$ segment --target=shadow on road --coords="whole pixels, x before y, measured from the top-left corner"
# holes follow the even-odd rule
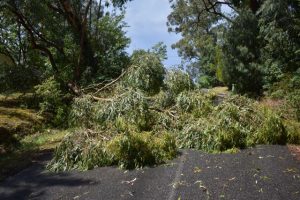
[[[51,188],[55,188],[55,190],[59,190],[59,188],[64,191],[64,188],[70,188],[82,186],[95,184],[95,182],[91,180],[82,178],[76,178],[71,175],[64,173],[55,173],[57,174],[46,172],[48,171],[43,170],[44,166],[43,164],[36,164],[31,167],[21,172],[12,178],[14,179],[10,180],[11,178],[9,178],[0,184],[0,199],[40,199],[39,197],[43,196],[47,190],[51,190]]]

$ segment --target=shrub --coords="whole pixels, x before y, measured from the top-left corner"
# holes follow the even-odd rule
[[[212,87],[214,82],[215,82],[215,77],[214,77],[207,75],[202,75],[198,78],[197,83],[198,88],[210,88]]]
[[[287,105],[287,109],[291,108],[292,114],[294,119],[298,120],[299,122],[300,120],[300,89],[296,90],[295,90],[287,95],[286,97]]]
[[[57,107],[62,104],[61,100],[62,96],[62,92],[61,92],[59,83],[55,81],[54,77],[50,77],[50,78],[45,80],[42,84],[35,86],[36,94],[42,99],[42,103],[41,101],[40,106],[41,112],[54,112]]]
[[[292,120],[286,120],[285,123],[284,123],[287,130],[287,143],[292,144],[298,144],[299,146],[300,142],[300,123],[296,121]]]
[[[32,89],[36,84],[40,83],[40,77],[42,73],[39,67],[32,65],[29,66],[19,65],[6,64],[0,63],[0,93],[5,92],[28,91],[32,90]],[[0,57],[4,55],[2,53]]]
[[[64,97],[63,93],[60,88],[60,84],[53,78],[55,77],[49,77],[51,78],[45,80],[42,84],[35,86],[35,88],[37,96],[41,98],[40,108],[40,112],[43,114],[47,113],[52,114],[50,122],[51,121],[55,126],[66,125],[67,119],[68,107],[63,101]]]

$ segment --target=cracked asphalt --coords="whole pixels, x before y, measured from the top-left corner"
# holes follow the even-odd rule
[[[175,159],[164,165],[129,171],[121,170],[115,167],[104,167],[84,172],[52,173],[45,170],[45,165],[49,158],[37,163],[0,183],[0,200],[13,199],[19,200],[26,199],[39,199],[43,200],[68,199],[111,200],[124,199],[148,200],[152,199],[157,200],[191,200],[204,199],[253,200],[257,199],[274,200],[300,200],[300,162],[294,158],[286,146],[274,146],[258,146],[254,148],[244,150],[236,154],[208,154],[203,152],[191,150],[182,150],[180,155]]]

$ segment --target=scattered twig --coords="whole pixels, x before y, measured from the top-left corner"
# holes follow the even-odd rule
[[[126,181],[122,181],[122,184],[126,183],[127,184],[133,185],[134,183],[137,179],[137,178],[132,179],[134,180]]]

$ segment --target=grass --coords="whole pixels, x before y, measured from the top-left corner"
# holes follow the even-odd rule
[[[215,87],[211,89],[210,88],[210,92],[212,92],[218,95],[219,94],[226,94],[230,91],[228,91],[228,87]]]
[[[14,134],[21,134],[25,135],[29,133],[33,127],[41,124],[43,120],[43,118],[37,114],[37,112],[33,110],[28,109],[14,108],[0,107],[0,127],[2,127],[2,129],[6,129],[9,133]]]
[[[27,109],[16,108],[0,107],[0,155],[6,152],[14,151],[16,147],[20,145],[18,141],[24,137],[24,136],[29,135],[35,132],[38,128],[42,126],[43,118],[38,115],[36,111]]]
[[[35,108],[37,107],[37,103],[35,95],[32,93],[11,93],[9,94],[0,94],[0,106],[5,107],[15,107],[26,108],[30,107],[31,108]]]
[[[0,95],[0,180],[2,180],[6,177],[15,173],[29,165],[34,157],[38,154],[44,151],[51,151],[55,148],[65,135],[65,131],[49,130],[44,130],[39,132],[36,130],[41,129],[45,120],[40,116],[36,110],[27,108],[33,108],[36,103],[34,95],[31,93],[24,94],[20,93],[12,93],[14,94]]]
[[[67,133],[66,131],[55,130],[51,130],[49,129],[47,130],[46,130],[42,133],[37,133],[33,135],[26,136],[21,142],[25,147],[29,145],[34,147],[38,149],[39,150],[51,150],[55,148],[57,146]]]
[[[36,157],[39,153],[53,151],[60,142],[64,137],[66,133],[65,131],[53,130],[46,130],[41,133],[37,133],[33,135],[29,135],[20,140],[20,144],[14,151],[2,154],[1,153],[0,160],[0,181],[4,180],[8,176],[12,175],[31,164],[32,163],[32,159]]]

